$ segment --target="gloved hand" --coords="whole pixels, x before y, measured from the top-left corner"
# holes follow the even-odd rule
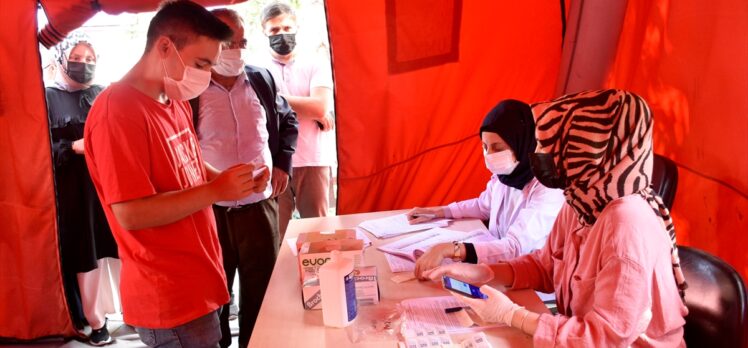
[[[501,323],[511,326],[512,318],[516,310],[523,308],[512,301],[502,292],[488,285],[484,285],[479,288],[488,298],[486,299],[477,299],[466,297],[456,293],[452,292],[453,295],[468,305],[486,322]]]
[[[423,272],[423,277],[429,278],[432,280],[440,280],[443,275],[446,275],[459,280],[473,284],[484,284],[490,282],[494,277],[494,273],[488,265],[484,264],[454,263],[442,266]]]

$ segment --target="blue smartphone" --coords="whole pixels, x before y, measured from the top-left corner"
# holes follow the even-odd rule
[[[479,299],[487,299],[487,296],[480,291],[479,287],[447,276],[442,276],[443,284],[444,288],[449,290],[454,291],[468,297]]]

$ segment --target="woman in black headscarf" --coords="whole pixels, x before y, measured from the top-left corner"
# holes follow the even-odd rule
[[[528,155],[534,151],[536,143],[534,130],[535,126],[529,105],[515,100],[503,100],[487,114],[480,129],[484,158],[487,169],[493,174],[485,190],[478,198],[452,203],[446,206],[433,208],[416,208],[407,213],[411,224],[424,222],[434,218],[477,218],[488,222],[489,233],[497,240],[473,243],[460,242],[437,244],[419,258],[416,264],[415,275],[421,279],[423,271],[439,266],[444,258],[473,263],[481,262],[492,263],[509,259],[525,254],[544,245],[553,223],[564,202],[562,191],[545,187],[536,180],[531,171]]]
[[[58,227],[60,239],[60,254],[67,299],[75,326],[82,329],[84,318],[93,329],[90,342],[96,346],[112,342],[106,327],[105,312],[112,312],[111,291],[104,293],[110,289],[100,287],[99,277],[104,276],[108,285],[108,273],[101,274],[99,270],[100,260],[107,257],[118,258],[117,247],[88,172],[83,151],[83,129],[89,111],[97,95],[102,91],[103,87],[92,83],[96,66],[96,56],[90,41],[85,35],[75,32],[57,46],[56,60],[57,66],[54,84],[46,88],[46,96],[51,135],[55,185],[57,195]]]

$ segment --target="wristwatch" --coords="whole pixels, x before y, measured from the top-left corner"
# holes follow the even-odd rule
[[[460,250],[459,242],[455,241],[453,241],[453,247],[454,247],[453,251],[452,260],[456,262],[458,262],[462,261]]]

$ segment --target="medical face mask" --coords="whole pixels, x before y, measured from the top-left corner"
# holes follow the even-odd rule
[[[529,155],[531,170],[541,184],[549,188],[566,188],[566,177],[560,173],[555,164],[552,155],[543,153],[530,153]]]
[[[91,82],[94,76],[95,72],[96,65],[80,62],[68,61],[67,66],[66,73],[72,80],[82,84],[87,84]]]
[[[162,58],[162,64],[164,67],[164,87],[165,93],[169,99],[181,101],[186,101],[196,97],[206,90],[210,82],[211,76],[210,72],[201,70],[190,66],[186,66],[175,46],[175,51],[184,68],[181,80],[176,80],[168,76],[165,65]]]
[[[496,175],[507,175],[512,173],[519,163],[515,158],[511,150],[505,150],[503,151],[496,152],[489,154],[484,152],[484,158],[486,166],[490,172]]]
[[[291,34],[282,34],[272,35],[268,37],[270,46],[274,51],[280,55],[287,55],[291,53],[295,47],[296,44],[295,39],[295,33]]]
[[[213,67],[213,70],[220,75],[225,76],[237,76],[243,72],[245,64],[241,56],[243,50],[239,49],[227,49],[222,51],[220,55],[216,66]]]

